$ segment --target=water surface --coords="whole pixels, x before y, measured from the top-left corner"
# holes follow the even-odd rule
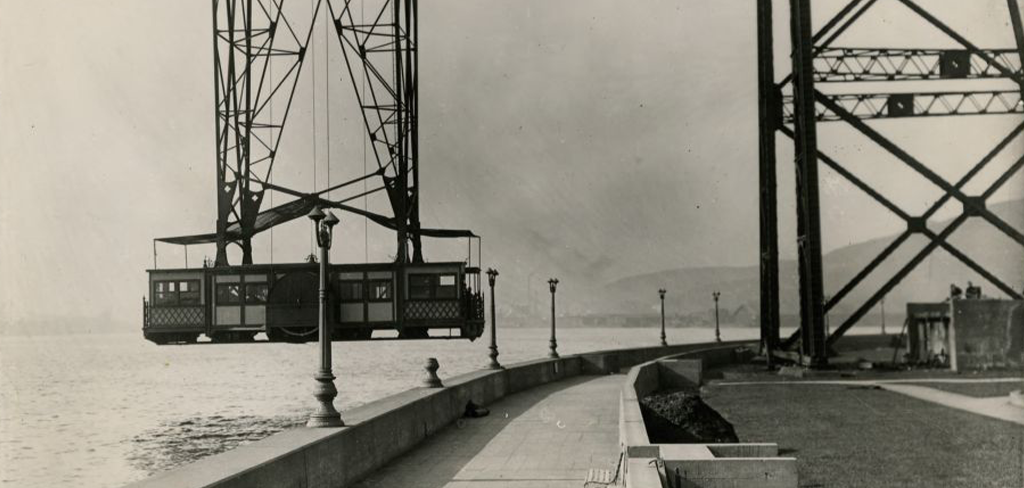
[[[139,332],[120,334],[0,337],[0,487],[115,487],[303,423],[314,402],[311,395],[318,358],[316,344],[210,344],[191,346],[156,346],[144,340]],[[334,367],[339,395],[335,405],[342,410],[418,386],[424,376],[423,364],[428,357],[437,357],[441,366],[439,374],[443,379],[487,366],[487,335],[476,341],[391,341],[334,343]],[[559,352],[564,354],[658,344],[658,329],[565,328],[558,335]],[[500,362],[507,364],[543,357],[547,352],[549,331],[543,328],[510,328],[499,331]],[[669,329],[670,343],[713,341],[713,329]],[[723,339],[756,338],[757,329],[724,329]]]

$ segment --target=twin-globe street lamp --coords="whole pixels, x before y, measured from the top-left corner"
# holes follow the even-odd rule
[[[314,396],[318,402],[318,406],[307,422],[307,427],[344,427],[340,414],[332,404],[338,393],[334,383],[335,377],[332,372],[332,358],[331,339],[327,317],[327,277],[329,250],[331,246],[333,227],[340,221],[330,210],[325,214],[320,207],[315,207],[308,215],[314,224],[319,253],[319,329],[320,367],[314,378],[317,382],[314,391]]]
[[[660,299],[661,309],[661,325],[660,342],[661,346],[667,346],[665,324],[665,301],[666,290],[662,288],[658,290],[659,295]]]
[[[715,291],[712,293],[715,305],[715,336],[716,342],[721,342],[720,330],[719,319],[719,306],[718,304],[721,293],[719,291]]]
[[[496,340],[495,293],[495,286],[496,278],[500,273],[496,270],[490,267],[486,272],[488,276],[488,281],[490,289],[490,312],[491,316],[490,347],[490,360],[489,369],[503,369],[497,359],[499,355]]]
[[[556,329],[555,295],[558,282],[560,281],[556,278],[551,278],[548,282],[551,295],[551,333],[549,345],[549,358],[560,358],[557,352]]]

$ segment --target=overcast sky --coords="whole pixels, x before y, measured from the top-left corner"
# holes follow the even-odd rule
[[[513,279],[554,274],[603,281],[642,272],[689,266],[754,264],[757,257],[757,142],[754,0],[484,0],[431,0],[420,3],[422,219],[425,227],[470,228],[484,236],[484,266],[497,266]],[[209,0],[0,0],[0,320],[109,315],[115,321],[140,325],[146,269],[152,266],[152,238],[214,231],[215,212],[213,98],[210,4]],[[274,178],[304,191],[326,179],[330,143],[332,182],[363,172],[361,125],[334,41],[317,31],[313,57],[320,61],[305,70]],[[1012,127],[1018,117],[992,117],[873,123],[949,180],[958,177]],[[823,123],[820,146],[915,214],[941,193],[846,127]],[[827,250],[900,230],[904,225],[835,175],[821,171],[824,237]],[[893,0],[882,0],[836,46],[951,47],[955,45]],[[982,47],[1013,47],[1004,0],[922,1],[939,17]],[[394,251],[390,233],[373,230],[364,237],[362,219],[344,215],[334,261],[384,260]],[[793,254],[792,167],[786,140],[780,139],[781,236],[784,255]],[[307,223],[299,222],[275,229],[274,261],[297,261],[309,252]],[[788,70],[786,2],[775,2],[778,77]],[[814,1],[816,26],[842,5],[839,1]],[[182,252],[165,245],[160,250],[161,266],[181,266]],[[995,200],[1021,197],[1024,187],[1019,176]],[[257,261],[270,260],[269,235],[257,239]],[[191,266],[214,251],[207,248],[190,251]],[[991,181],[1008,160],[1004,156],[980,182]],[[295,15],[308,10],[308,1],[298,1]],[[435,245],[429,259],[449,254]],[[312,138],[314,98],[318,138]],[[1018,139],[1009,155],[1024,149]]]

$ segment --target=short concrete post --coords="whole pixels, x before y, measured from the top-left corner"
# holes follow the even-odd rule
[[[437,374],[439,367],[439,363],[436,358],[427,358],[425,369],[427,372],[427,376],[424,380],[424,386],[432,388],[439,388],[443,387],[442,381]]]

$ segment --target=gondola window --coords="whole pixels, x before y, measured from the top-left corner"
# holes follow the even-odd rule
[[[241,303],[240,284],[236,283],[227,283],[225,284],[218,284],[216,289],[217,305],[236,305]]]
[[[177,296],[176,292],[178,283],[170,281],[158,281],[154,283],[154,289],[153,298],[154,305],[171,305],[177,303]]]
[[[391,286],[391,281],[372,281],[369,283],[370,291],[369,301],[389,301],[392,299]]]
[[[155,281],[153,294],[154,300],[154,305],[196,305],[200,303],[200,285],[198,280],[188,280],[186,281]]]
[[[250,283],[245,285],[246,294],[245,295],[245,302],[248,304],[263,304],[267,303],[268,293],[269,289],[267,283]]]
[[[429,299],[432,295],[432,275],[422,274],[411,274],[409,277],[409,299]]]
[[[409,277],[409,298],[413,300],[452,299],[457,298],[458,294],[457,283],[457,276],[454,274],[443,274],[439,275],[423,274],[411,274]]]
[[[362,281],[341,281],[339,284],[339,288],[340,298],[342,302],[361,302],[363,299],[363,285]]]
[[[190,280],[178,282],[178,303],[184,305],[196,305],[200,304],[200,286],[198,280]]]
[[[444,274],[438,276],[438,283],[435,292],[435,298],[444,299],[451,299],[457,297],[456,275],[452,274]]]

